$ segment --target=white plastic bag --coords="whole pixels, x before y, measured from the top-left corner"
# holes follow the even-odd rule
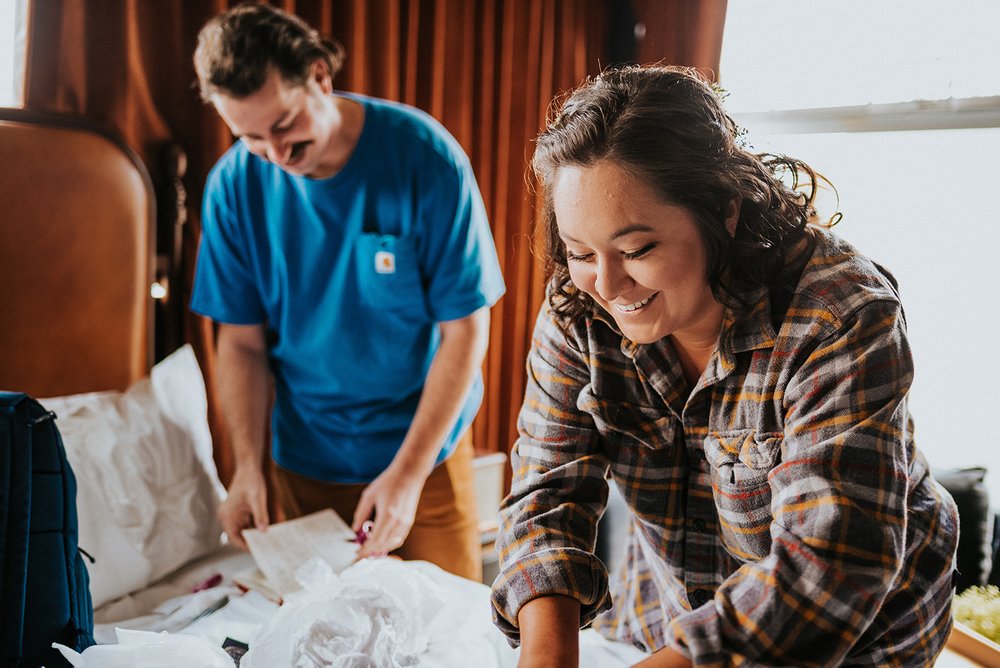
[[[215,646],[200,638],[190,635],[116,629],[118,644],[110,645],[94,645],[80,653],[57,643],[52,644],[74,668],[134,668],[138,666],[145,668],[233,668],[234,661],[221,647]]]

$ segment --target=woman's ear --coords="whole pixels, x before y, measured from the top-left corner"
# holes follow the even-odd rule
[[[734,237],[737,223],[739,219],[741,207],[741,198],[734,196],[730,200],[726,208],[726,212],[725,225],[727,230],[731,237]]]

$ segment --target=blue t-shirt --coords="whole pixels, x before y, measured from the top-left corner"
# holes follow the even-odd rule
[[[436,323],[464,317],[498,300],[505,290],[483,203],[469,161],[456,140],[427,113],[399,104],[351,94],[364,108],[364,127],[351,157],[340,171],[326,180],[293,175],[250,153],[242,143],[235,144],[218,162],[208,177],[203,204],[203,229],[191,309],[216,321],[231,324],[266,324],[269,358],[277,387],[272,425],[274,461],[298,474],[335,482],[369,482],[389,465],[410,426],[440,335]],[[441,461],[452,452],[460,435],[470,426],[483,397],[482,377],[477,375],[458,419],[437,460]]]

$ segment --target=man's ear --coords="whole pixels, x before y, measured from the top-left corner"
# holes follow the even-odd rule
[[[734,196],[730,200],[726,208],[726,212],[725,225],[727,230],[731,237],[734,237],[737,223],[739,219],[741,208],[741,198]]]
[[[314,61],[310,67],[310,80],[316,83],[316,84],[324,94],[329,94],[333,91],[332,82],[332,77],[328,65],[321,57]]]

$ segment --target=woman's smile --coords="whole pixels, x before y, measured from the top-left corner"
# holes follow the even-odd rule
[[[636,314],[644,310],[645,308],[659,293],[654,293],[654,294],[642,300],[637,302],[621,304],[619,303],[611,304],[618,313]]]

